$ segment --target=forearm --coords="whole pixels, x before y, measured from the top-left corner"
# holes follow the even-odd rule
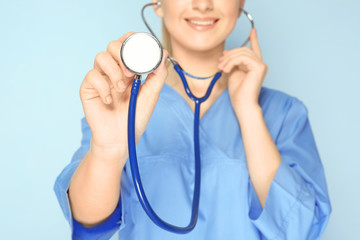
[[[247,162],[250,177],[255,190],[260,201],[262,207],[264,207],[265,203],[272,181],[281,162],[281,156],[268,130],[264,120],[261,107],[255,104],[253,105],[248,105],[240,109],[236,109],[236,113],[240,125]]]
[[[112,214],[118,203],[120,194],[121,176],[122,172],[127,156],[125,153],[121,153],[117,150],[113,150],[103,151],[91,145],[90,149],[85,156],[72,177],[68,191],[73,217],[84,226],[89,227],[99,224],[109,216]]]

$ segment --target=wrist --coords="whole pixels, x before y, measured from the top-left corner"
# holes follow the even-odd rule
[[[238,104],[236,108],[234,109],[238,119],[240,121],[250,118],[251,118],[255,115],[258,115],[260,112],[262,115],[262,109],[260,105],[256,102],[247,102],[249,103]]]
[[[127,146],[119,145],[101,145],[97,144],[91,137],[90,144],[89,153],[97,159],[101,159],[103,161],[113,162],[116,161],[125,161],[128,157],[128,151]]]

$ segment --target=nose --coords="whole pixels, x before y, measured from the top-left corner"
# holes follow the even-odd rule
[[[213,9],[214,6],[213,1],[213,0],[194,0],[192,1],[192,5],[193,9],[195,9],[201,12],[205,12]]]

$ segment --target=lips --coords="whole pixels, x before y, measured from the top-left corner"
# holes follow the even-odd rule
[[[184,19],[189,23],[189,25],[197,30],[207,30],[213,28],[219,20],[219,18],[208,17],[204,18],[200,18],[196,17],[197,18],[188,18]]]

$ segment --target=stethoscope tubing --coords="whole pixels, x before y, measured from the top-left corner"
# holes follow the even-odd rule
[[[166,222],[157,215],[152,208],[147,198],[141,181],[137,159],[136,152],[135,127],[135,117],[137,97],[141,82],[141,75],[136,75],[132,85],[128,114],[128,144],[130,165],[134,187],[140,203],[148,216],[156,225],[170,232],[181,234],[185,234],[193,230],[196,225],[199,211],[201,176],[200,142],[199,137],[200,109],[201,103],[207,100],[216,82],[221,76],[221,71],[215,74],[204,96],[200,98],[193,95],[188,85],[184,74],[189,75],[186,71],[183,70],[175,60],[168,56],[168,60],[173,64],[175,70],[179,75],[183,83],[185,91],[189,97],[191,99],[195,102],[194,123],[194,140],[195,174],[194,191],[193,195],[192,210],[190,222],[186,227],[179,227]],[[156,4],[157,3],[148,3],[142,9],[142,17],[146,26],[155,38],[158,38],[156,36],[147,22],[144,15],[144,11],[146,7]],[[254,28],[254,22],[250,14],[245,11],[244,9],[240,8],[250,20],[252,28]],[[198,79],[207,79],[212,77],[198,77],[190,75],[192,77]],[[249,38],[241,45],[244,46],[249,42]]]
[[[195,177],[192,210],[190,222],[187,227],[179,227],[168,223],[161,219],[153,210],[147,198],[142,184],[137,160],[136,151],[135,128],[135,117],[137,97],[141,82],[141,75],[137,75],[132,84],[128,115],[128,139],[129,157],[133,182],[139,201],[149,218],[158,226],[166,230],[174,233],[183,234],[187,233],[194,229],[198,217],[200,197],[201,173],[200,145],[199,134],[199,128],[200,104],[208,98],[214,85],[221,75],[221,73],[217,73],[210,84],[206,93],[202,98],[198,98],[193,95],[188,87],[184,74],[183,74],[179,65],[175,65],[174,68],[179,74],[184,84],[184,87],[189,97],[195,101],[194,126],[194,144],[195,166]]]

